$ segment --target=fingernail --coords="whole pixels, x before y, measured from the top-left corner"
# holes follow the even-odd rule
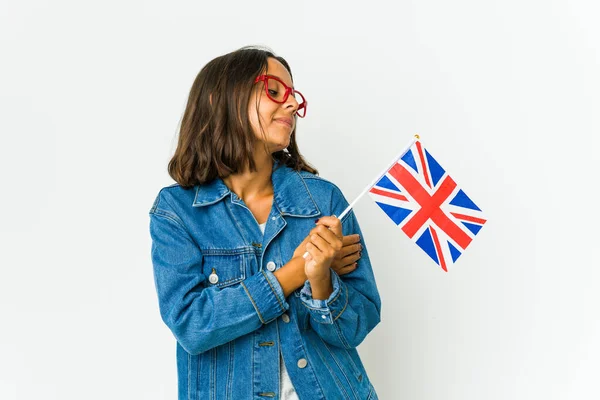
[[[306,258],[309,254],[309,252],[305,252],[303,256],[303,258],[305,258],[306,260]]]

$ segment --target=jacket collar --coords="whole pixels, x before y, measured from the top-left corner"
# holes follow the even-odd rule
[[[271,178],[274,190],[274,202],[282,215],[299,216],[303,216],[307,217],[320,215],[320,211],[317,206],[304,180],[298,172],[276,161],[273,166],[273,172]],[[202,207],[217,203],[228,195],[238,198],[225,184],[221,178],[216,178],[210,183],[196,186],[196,194],[192,206],[195,207]]]

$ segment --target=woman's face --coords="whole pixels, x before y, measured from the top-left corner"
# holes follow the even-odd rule
[[[292,132],[294,130],[296,119],[294,115],[298,107],[298,102],[291,94],[284,103],[280,104],[270,100],[265,91],[264,82],[259,82],[255,84],[254,91],[249,103],[248,112],[250,122],[255,135],[258,141],[266,144],[271,154],[284,149],[289,145]],[[273,58],[268,58],[268,74],[277,77],[289,87],[293,87],[291,76],[285,67],[277,60]]]

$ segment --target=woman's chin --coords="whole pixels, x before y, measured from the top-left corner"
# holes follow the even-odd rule
[[[281,151],[288,147],[290,143],[290,141],[288,141],[284,143],[281,143],[275,147],[273,152],[276,152]]]

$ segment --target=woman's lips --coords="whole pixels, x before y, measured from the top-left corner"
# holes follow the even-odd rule
[[[290,129],[292,126],[292,120],[290,119],[276,119],[275,121],[285,125],[289,127]]]

